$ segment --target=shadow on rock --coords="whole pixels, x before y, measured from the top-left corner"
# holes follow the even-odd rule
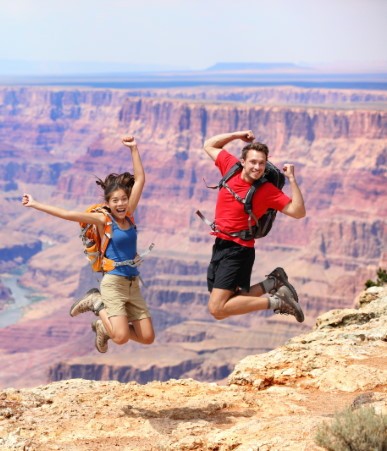
[[[148,419],[155,429],[164,432],[167,424],[170,430],[178,427],[179,423],[184,422],[194,423],[203,421],[215,424],[224,425],[231,425],[235,423],[233,419],[242,417],[249,418],[257,413],[252,410],[244,410],[242,411],[237,409],[233,410],[225,403],[217,403],[206,406],[194,408],[190,407],[160,409],[161,410],[138,408],[130,405],[126,406],[122,409],[125,415],[130,417]]]

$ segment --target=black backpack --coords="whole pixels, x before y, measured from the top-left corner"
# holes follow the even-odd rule
[[[245,212],[248,216],[249,229],[230,233],[219,230],[214,223],[207,220],[199,210],[195,213],[215,231],[219,231],[228,235],[241,238],[243,240],[248,241],[257,238],[265,237],[270,231],[277,214],[277,210],[273,209],[269,209],[258,220],[252,212],[252,202],[253,196],[259,186],[265,183],[270,182],[279,189],[282,189],[285,183],[285,175],[275,165],[267,161],[264,175],[252,184],[244,199],[237,195],[229,186],[227,182],[231,177],[242,170],[242,164],[238,162],[224,175],[217,185],[213,186],[207,186],[208,188],[217,189],[225,188],[232,194],[237,201],[243,203]],[[252,226],[252,220],[256,223]]]

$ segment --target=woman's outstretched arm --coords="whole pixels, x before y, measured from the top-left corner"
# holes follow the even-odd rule
[[[103,225],[105,222],[105,215],[102,213],[94,213],[80,212],[71,210],[67,210],[63,208],[39,202],[32,197],[32,195],[25,193],[22,198],[22,202],[23,206],[33,208],[56,217],[67,220],[77,222],[81,222],[90,223],[98,225]]]

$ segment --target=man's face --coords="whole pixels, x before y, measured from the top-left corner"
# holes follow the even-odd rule
[[[242,174],[242,178],[247,181],[252,183],[262,177],[265,171],[266,163],[267,160],[264,152],[253,150],[249,150],[246,156],[246,159],[241,161],[243,168]]]

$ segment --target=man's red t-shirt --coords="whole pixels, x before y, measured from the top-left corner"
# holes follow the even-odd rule
[[[248,229],[248,216],[244,211],[244,205],[235,199],[233,195],[226,189],[223,188],[219,190],[215,214],[215,223],[218,229],[229,233]],[[265,183],[258,188],[253,197],[252,210],[255,216],[259,218],[270,208],[280,211],[292,200],[289,197],[271,183]],[[215,164],[220,170],[222,176],[239,160],[224,149],[218,154]],[[251,185],[241,178],[241,172],[239,172],[232,177],[227,182],[231,189],[242,198],[244,199]],[[218,232],[213,233],[220,238],[233,241],[241,245],[248,247],[254,247],[255,240],[244,241],[238,237],[232,237],[226,234]]]

